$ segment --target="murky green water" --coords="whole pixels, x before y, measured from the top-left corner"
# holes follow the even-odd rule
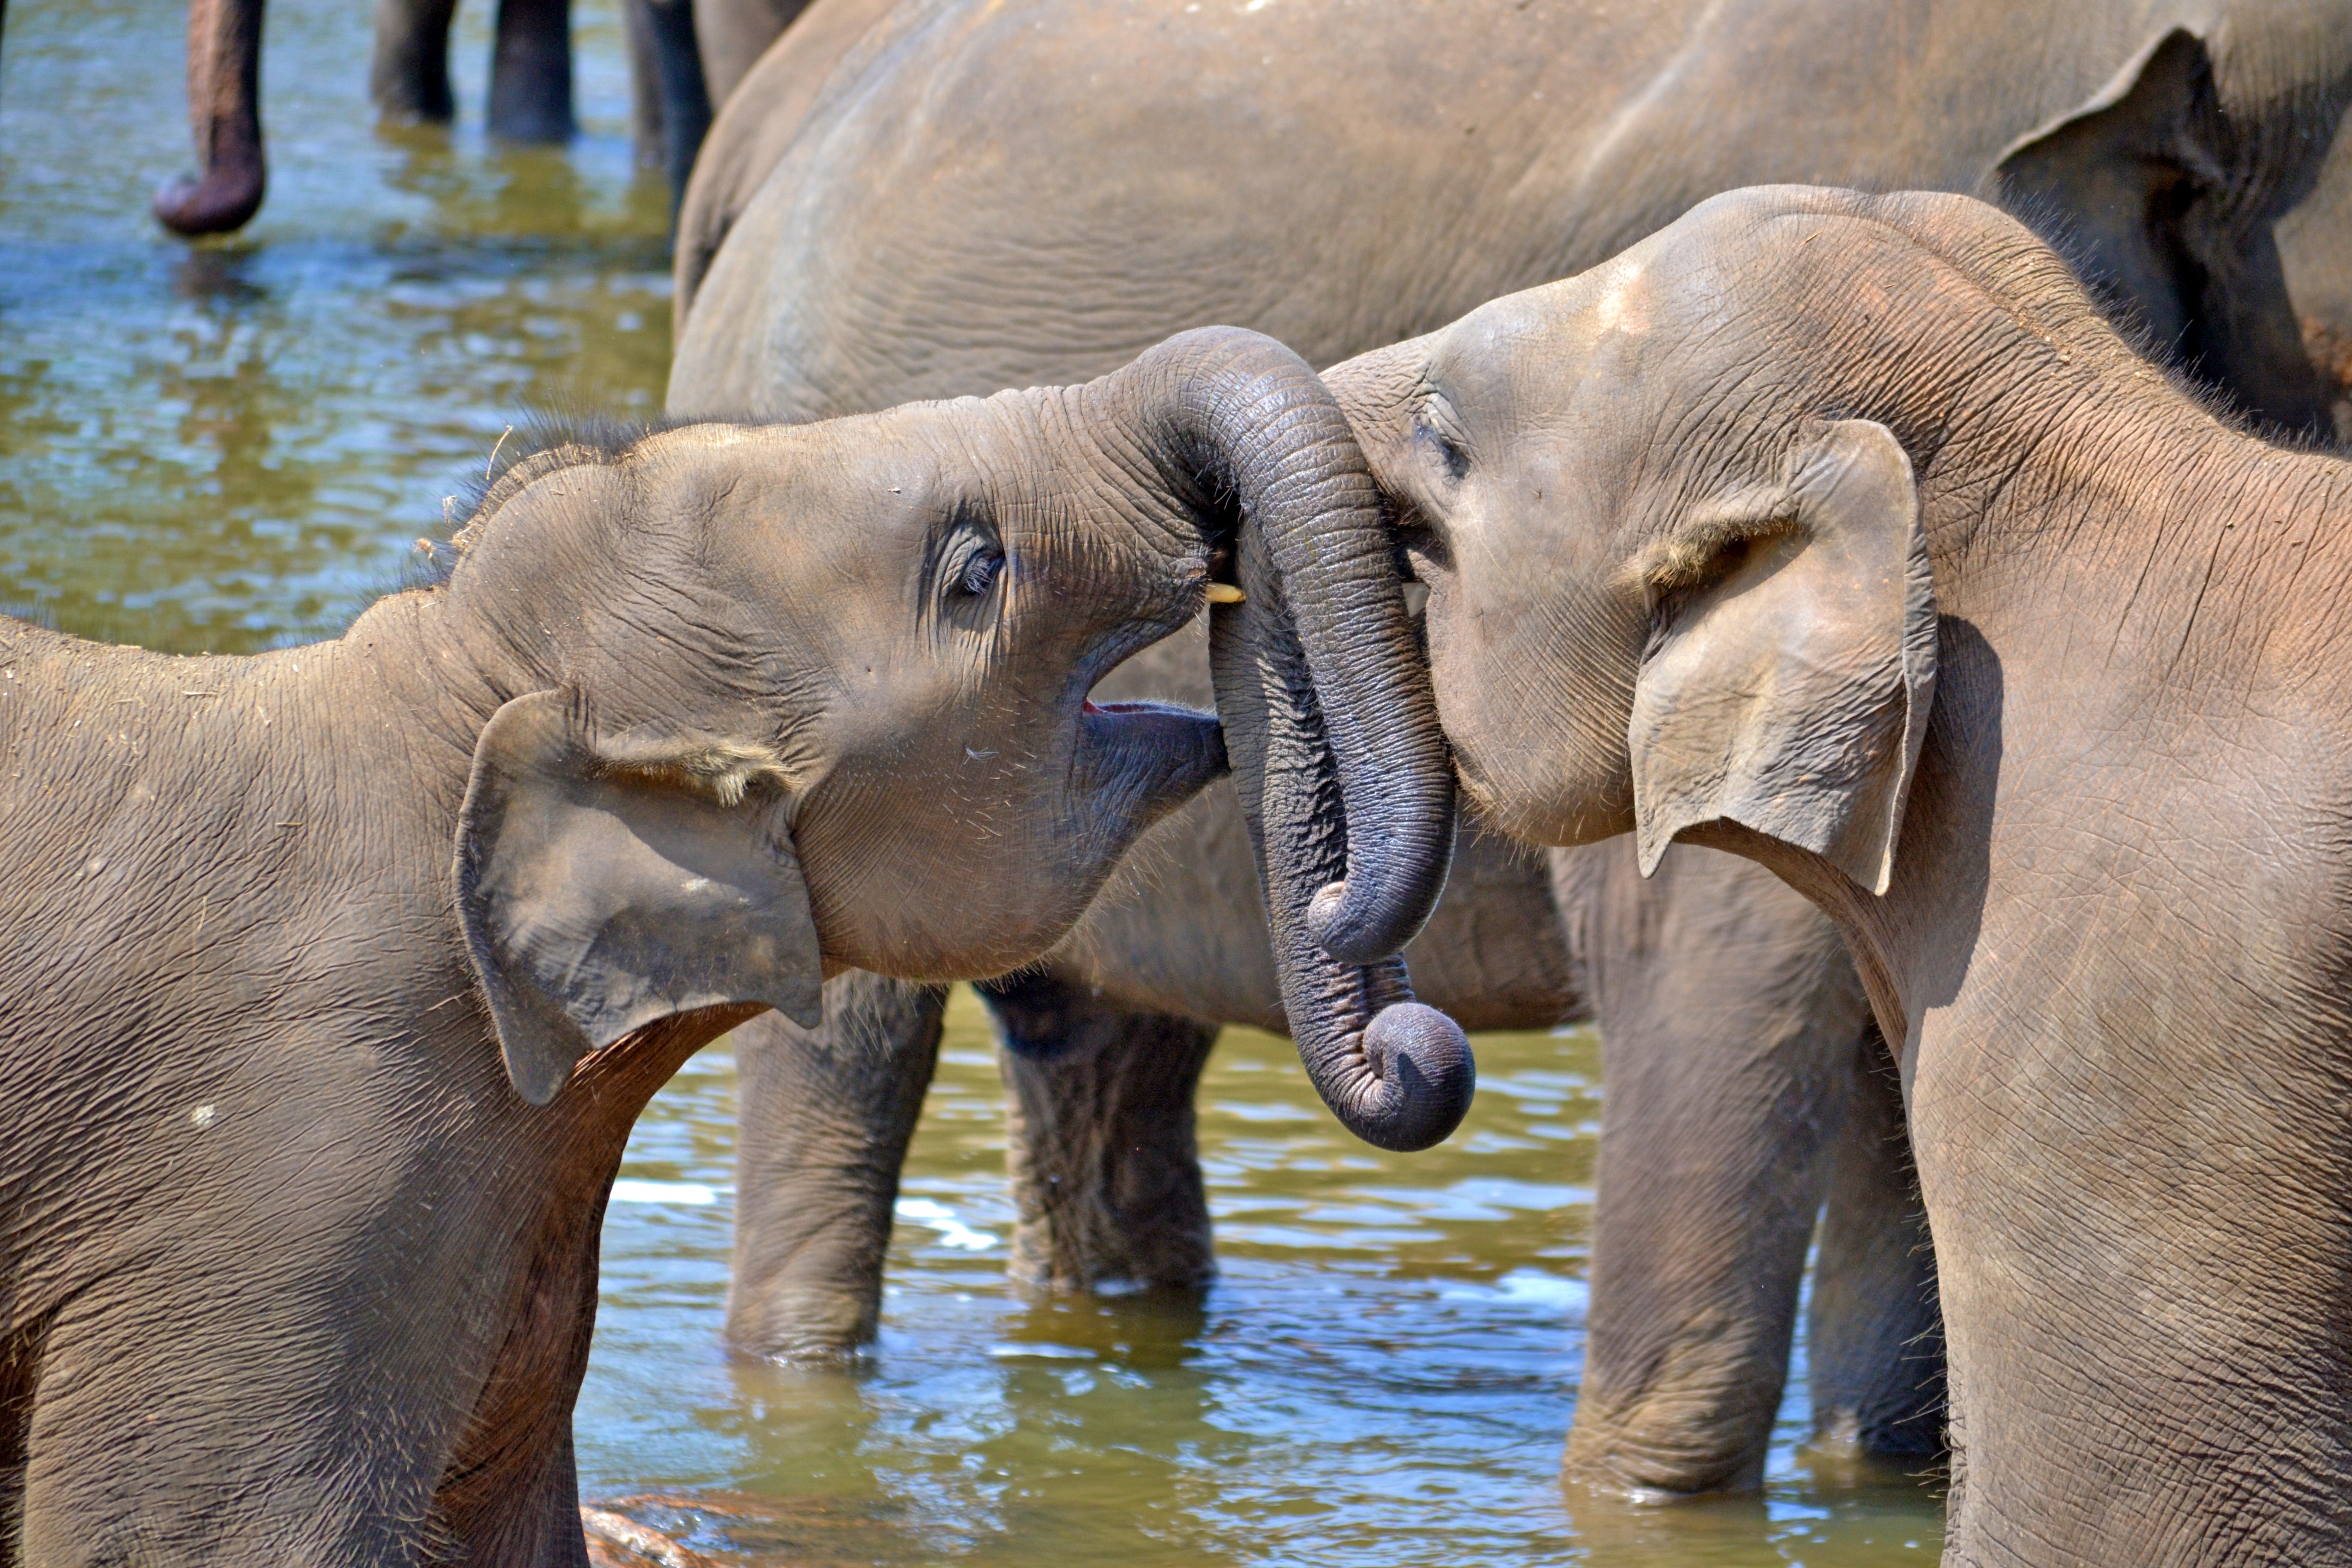
[[[960,994],[902,1196],[881,1341],[865,1373],[801,1372],[731,1361],[716,1347],[726,1283],[734,1078],[723,1050],[706,1051],[658,1100],[637,1131],[605,1235],[604,1312],[578,1424],[584,1485],[605,1497],[699,1493],[732,1514],[637,1503],[633,1515],[771,1562],[1192,1564],[1853,1564],[1932,1562],[1941,1541],[1937,1503],[1918,1489],[1820,1487],[1794,1452],[1806,1421],[1800,1394],[1785,1412],[1766,1496],[1696,1508],[1633,1510],[1564,1493],[1555,1476],[1578,1370],[1599,1107],[1598,1049],[1591,1033],[1482,1037],[1479,1100],[1454,1139],[1422,1156],[1384,1155],[1345,1135],[1314,1100],[1286,1040],[1229,1030],[1202,1082],[1200,1125],[1223,1276],[1203,1302],[1024,1299],[1001,1273],[1013,1214],[1003,1190],[1002,1089],[980,1007]]]
[[[1806,1414],[1792,1395],[1763,1499],[1638,1513],[1562,1494],[1555,1472],[1577,1378],[1599,1085],[1590,1034],[1484,1038],[1479,1103],[1454,1142],[1425,1156],[1384,1156],[1346,1138],[1317,1106],[1283,1041],[1230,1033],[1203,1083],[1202,1129],[1224,1276],[1204,1300],[1028,1301],[1004,1285],[1002,1093],[976,1005],[961,996],[907,1184],[880,1346],[864,1373],[801,1373],[732,1362],[719,1349],[731,1198],[732,1069],[722,1047],[693,1062],[640,1123],[606,1230],[604,1310],[577,1426],[583,1489],[724,1562],[818,1563],[1812,1564],[1929,1562],[1939,1542],[1937,1504],[1917,1489],[1822,1485],[1795,1452]],[[328,634],[402,575],[415,537],[528,408],[656,409],[668,350],[662,191],[630,169],[625,74],[611,0],[580,7],[582,141],[564,153],[495,150],[479,133],[488,5],[467,0],[455,54],[463,121],[456,131],[376,132],[364,98],[368,6],[360,0],[273,0],[263,82],[273,158],[269,206],[237,241],[194,249],[164,238],[144,215],[152,185],[185,166],[181,13],[165,0],[11,0],[0,58],[0,605],[84,635],[180,650],[253,648]]]

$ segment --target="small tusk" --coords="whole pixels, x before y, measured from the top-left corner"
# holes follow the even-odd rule
[[[1206,585],[1206,600],[1213,604],[1240,604],[1245,602],[1245,593],[1236,585],[1219,582],[1212,582]]]

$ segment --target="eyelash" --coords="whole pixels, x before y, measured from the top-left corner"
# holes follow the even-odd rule
[[[992,539],[973,531],[950,542],[942,567],[942,590],[950,600],[976,601],[986,597],[993,589],[1004,565],[1004,553]]]
[[[1469,458],[1463,446],[1424,413],[1416,422],[1416,434],[1434,446],[1449,479],[1457,483],[1465,477],[1469,468]]]

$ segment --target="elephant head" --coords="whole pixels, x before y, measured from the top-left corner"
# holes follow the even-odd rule
[[[1087,693],[1108,668],[1196,616],[1240,536],[1280,561],[1390,560],[1372,486],[1337,407],[1297,356],[1258,335],[1214,328],[1175,338],[1104,379],[792,427],[705,424],[535,453],[498,478],[462,531],[441,603],[476,645],[499,703],[475,742],[457,841],[457,907],[516,1088],[536,1102],[551,1098],[581,1057],[659,1018],[698,1008],[758,1002],[813,1022],[824,973],[851,966],[932,982],[993,975],[1033,960],[1069,927],[1134,837],[1224,767],[1213,718],[1152,704],[1094,705]],[[1360,615],[1360,574],[1293,594],[1306,659],[1339,703],[1412,717],[1334,733],[1339,775],[1385,831],[1359,831],[1338,919],[1375,942],[1418,921],[1430,890],[1410,858],[1444,822],[1451,798],[1444,751],[1403,613]]]
[[[1426,628],[1435,689],[1461,779],[1490,819],[1517,838],[1561,846],[1635,832],[1644,875],[1676,835],[1721,824],[1807,852],[1865,892],[1884,892],[1935,688],[1937,611],[1907,445],[1933,441],[1895,416],[1896,393],[1857,407],[1851,388],[1873,376],[1893,387],[1902,364],[1861,346],[1878,322],[1895,331],[1920,302],[1839,293],[1843,249],[1895,233],[1851,193],[1776,187],[1718,197],[1612,261],[1576,278],[1493,301],[1439,331],[1361,356],[1327,373],[1389,498],[1415,574],[1427,586]],[[2032,243],[2015,225],[1961,197],[1906,197],[1979,214],[2011,250]],[[1839,392],[1807,380],[1852,340]],[[2080,292],[2051,258],[2053,320]],[[1770,336],[1804,321],[1806,350]]]

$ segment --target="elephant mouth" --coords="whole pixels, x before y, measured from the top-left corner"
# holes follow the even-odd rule
[[[1077,751],[1072,785],[1116,815],[1138,812],[1137,831],[1229,771],[1223,728],[1215,715],[1166,703],[1145,701],[1097,702],[1086,700],[1077,721]]]

